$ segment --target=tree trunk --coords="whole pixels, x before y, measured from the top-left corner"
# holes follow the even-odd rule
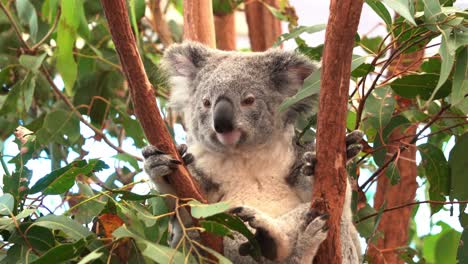
[[[401,264],[405,262],[399,258],[397,249],[408,245],[408,241],[409,225],[413,206],[409,206],[398,210],[386,213],[382,217],[377,230],[384,234],[383,238],[378,239],[376,245],[369,245],[369,255],[373,263],[379,264],[384,263],[392,263]],[[413,202],[417,187],[416,176],[417,178],[416,151],[416,147],[412,145],[404,152],[402,152],[397,163],[397,167],[400,175],[400,182],[395,185],[391,185],[390,180],[386,177],[384,172],[379,176],[377,184],[377,190],[374,199],[374,208],[379,209],[386,201],[386,207],[392,207]],[[420,67],[425,50],[420,50],[416,52],[399,56],[391,65],[389,69],[389,75],[399,75],[409,71],[415,71]],[[408,144],[415,135],[418,124],[414,124],[402,133],[399,129],[395,129],[390,135],[388,141],[390,146],[387,150],[390,156],[394,154],[399,149],[400,143],[399,139],[405,136],[409,136],[405,140],[401,140],[403,144]],[[397,97],[398,111],[403,111],[411,105],[413,101]]]
[[[275,43],[277,39],[281,34],[281,24],[279,20],[275,18],[267,8],[260,1],[254,0],[253,1],[247,2],[245,6],[245,10],[248,27],[250,43],[252,51],[263,51],[271,47]],[[264,3],[273,6],[277,8],[278,6],[277,0],[265,0]]]
[[[216,42],[217,48],[221,50],[227,50],[227,51],[236,49],[236,35],[235,18],[235,14],[233,11],[232,13],[215,15],[215,20]]]
[[[179,155],[157,107],[152,86],[149,81],[145,72],[144,68],[129,21],[128,12],[125,0],[101,0],[105,15],[107,19],[112,38],[119,56],[121,64],[129,85],[130,92],[136,115],[150,143],[156,146],[163,151],[181,160]],[[179,166],[177,171],[174,172],[169,179],[179,197],[186,197],[193,198],[205,203],[207,202],[197,184],[184,166]],[[218,251],[222,251],[222,244],[215,236],[210,236],[203,242],[207,245]]]
[[[317,132],[317,161],[313,191],[312,206],[322,211],[326,211],[330,216],[328,223],[329,228],[327,240],[320,246],[314,263],[342,263],[340,236],[340,225],[345,195],[347,176],[345,168],[346,157],[345,150],[345,135],[348,94],[349,90],[351,57],[354,44],[354,39],[362,10],[363,0],[331,0],[330,13],[327,26],[322,67],[321,85]]]
[[[184,0],[183,3],[184,31],[184,40],[190,40],[202,43],[212,48],[216,48],[215,32],[214,25],[212,2],[211,0]]]
[[[164,18],[164,15],[162,11],[161,6],[160,0],[155,0],[153,1],[149,1],[149,5],[152,15],[151,25],[152,25],[154,31],[157,33],[160,40],[164,47],[168,47],[169,45],[173,43],[172,35],[170,31],[169,27]]]

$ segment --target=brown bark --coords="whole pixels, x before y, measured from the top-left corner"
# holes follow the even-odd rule
[[[406,246],[408,242],[409,227],[413,205],[394,211],[383,214],[377,230],[381,232],[385,235],[378,239],[376,245],[369,245],[369,256],[372,260],[372,263],[392,263],[401,264],[405,262],[398,257],[399,253],[397,248]],[[389,179],[382,173],[377,182],[377,190],[374,199],[374,207],[378,210],[386,201],[386,207],[390,208],[398,205],[410,203],[414,201],[417,185],[416,179],[417,175],[416,154],[416,148],[413,143],[405,152],[402,152],[398,159],[397,166],[400,176],[400,182],[392,186]],[[424,53],[424,49],[416,52],[399,56],[391,65],[389,69],[389,75],[398,75],[403,74],[408,71],[415,71],[420,67]],[[408,144],[415,135],[418,124],[414,124],[402,133],[399,129],[395,129],[390,135],[388,141],[391,145],[387,150],[390,157],[400,148],[399,139],[405,136],[411,136],[401,141],[403,144]],[[398,111],[403,111],[412,104],[411,100],[397,97]]]
[[[173,43],[172,35],[170,31],[169,27],[164,18],[164,15],[162,11],[161,6],[160,0],[155,0],[153,1],[149,1],[149,5],[152,15],[151,25],[152,25],[154,31],[157,33],[162,44],[166,47]]]
[[[125,0],[101,0],[105,15],[107,19],[112,38],[119,56],[121,64],[130,88],[130,92],[136,115],[150,143],[156,146],[163,151],[181,160],[179,155],[157,107],[152,87],[147,77],[129,22],[128,13]],[[188,197],[193,198],[205,203],[207,202],[197,184],[184,166],[179,166],[177,171],[174,172],[169,179],[179,197]],[[222,243],[217,239],[210,237],[204,243],[216,250],[222,251]]]
[[[235,17],[235,13],[233,12],[226,14],[215,15],[214,19],[215,19],[216,43],[218,49],[223,50],[236,50],[236,38]]]
[[[263,51],[271,47],[275,43],[277,39],[281,34],[281,24],[279,20],[275,18],[267,8],[261,2],[256,0],[253,0],[245,3],[245,10],[249,33],[249,37],[252,51]],[[263,0],[264,3],[277,8],[278,6],[278,0]]]
[[[184,0],[183,3],[184,15],[183,13],[184,21],[184,40],[190,40],[202,43],[210,47],[215,48],[216,46],[215,34],[212,3],[211,0]]]
[[[317,161],[314,180],[312,206],[325,211],[330,215],[328,222],[329,229],[326,241],[322,243],[315,259],[315,263],[342,263],[340,236],[340,222],[343,208],[347,177],[345,166],[345,134],[348,93],[349,88],[351,57],[354,44],[354,39],[362,10],[363,0],[331,0],[330,11],[326,32],[322,69],[320,98],[318,115],[317,138]]]

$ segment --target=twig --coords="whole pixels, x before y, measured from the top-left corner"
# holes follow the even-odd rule
[[[444,201],[425,200],[427,201],[418,201],[405,204],[385,209],[382,213],[386,213],[387,212],[397,210],[406,207],[414,205],[423,204],[428,204],[426,203],[433,204],[438,204],[442,205],[449,204],[468,204],[468,200],[454,201],[442,202]],[[356,224],[363,221],[381,214],[378,212],[366,216],[355,221]]]
[[[24,47],[25,48],[28,50],[30,50],[29,46],[26,42],[22,37],[22,34],[20,29],[13,17],[12,15],[3,3],[4,2],[0,1],[0,9],[2,9],[5,14],[12,25],[15,32],[18,38]]]
[[[54,22],[53,23],[52,27],[49,30],[44,37],[31,47],[31,50],[34,51],[40,46],[52,35],[56,28],[58,24],[59,19],[61,15],[61,9],[62,8],[58,7]]]

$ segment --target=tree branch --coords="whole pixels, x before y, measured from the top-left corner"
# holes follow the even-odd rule
[[[451,204],[468,204],[468,200],[456,201],[449,201],[445,202],[441,201],[425,200],[427,201],[417,201],[389,208],[385,209],[382,213],[384,213],[396,210],[410,206],[421,204],[428,204],[426,203],[433,204],[438,204],[442,205]],[[363,221],[381,214],[378,212],[366,216],[355,221],[356,224]]]
[[[181,158],[175,146],[157,107],[152,87],[144,70],[143,62],[142,62],[129,21],[127,8],[125,0],[101,0],[115,47],[119,56],[122,67],[129,85],[131,96],[136,114],[150,143],[166,153],[181,160]],[[185,166],[179,166],[177,170],[168,179],[179,197],[187,198],[185,197],[193,198],[207,204],[207,201],[196,182],[191,176],[189,172]],[[222,251],[222,240],[204,233],[202,233],[204,242],[208,246],[218,251]],[[187,10],[185,5],[193,5],[193,1],[189,1],[192,3],[184,3],[185,14]],[[197,15],[197,21],[202,20],[200,17],[201,13],[191,13]],[[211,36],[199,34],[202,40]],[[211,38],[213,46],[214,44],[214,33]],[[211,8],[208,13],[212,15]],[[191,22],[186,20],[186,24]]]
[[[347,104],[349,86],[351,58],[354,43],[354,39],[362,10],[363,0],[332,0],[330,7],[330,16],[327,24],[323,60],[317,132],[317,161],[313,191],[312,206],[322,211],[327,211],[330,216],[328,226],[330,227],[326,241],[322,244],[315,258],[315,263],[342,263],[340,236],[340,226],[347,183],[347,176],[345,168],[345,136]]]

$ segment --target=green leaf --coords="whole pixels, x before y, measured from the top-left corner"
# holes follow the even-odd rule
[[[31,223],[21,223],[19,227],[20,231],[17,228],[14,233],[9,237],[9,243],[20,244],[27,247],[30,245],[36,250],[42,251],[46,251],[50,249],[55,246],[56,241],[54,235],[50,229],[43,227],[35,225],[31,225]]]
[[[325,30],[326,26],[326,24],[316,24],[318,25],[306,26],[299,26],[295,28],[288,33],[285,33],[279,36],[278,41],[274,43],[273,47],[277,47],[278,46],[282,43],[288,40],[298,38],[301,34],[306,33],[311,34]]]
[[[144,14],[145,6],[145,1],[143,0],[129,0],[129,7],[130,19],[132,26],[133,30],[134,30],[138,46],[140,45],[139,34],[138,22]]]
[[[35,73],[37,73],[44,60],[47,55],[47,53],[44,53],[38,56],[33,56],[24,54],[20,56],[19,60],[20,64],[29,70]]]
[[[147,241],[147,240],[132,232],[124,225],[120,227],[113,232],[113,236],[118,239],[126,237],[130,237],[134,239],[143,256],[144,256],[158,263],[187,263],[187,262],[184,262],[185,256],[180,252],[174,249]],[[193,263],[193,258],[188,258],[188,262],[189,263]]]
[[[80,18],[78,15],[78,0],[61,0],[61,9],[62,11],[57,30],[57,58],[56,67],[60,74],[65,84],[65,91],[67,95],[73,95],[73,87],[77,77],[77,64],[74,59],[73,50],[75,46],[75,42]]]
[[[216,263],[223,264],[232,264],[232,262],[228,259],[216,251],[208,247],[206,247],[202,245],[200,245],[200,247],[217,258],[218,262]]]
[[[457,138],[456,143],[450,153],[448,162],[450,167],[451,175],[451,190],[450,195],[451,199],[468,200],[468,193],[466,190],[466,186],[468,186],[467,167],[468,169],[468,159],[466,153],[468,149],[468,132]]]
[[[55,230],[60,230],[66,235],[72,239],[76,241],[87,237],[94,234],[85,227],[81,225],[69,218],[65,216],[51,215],[47,215],[39,218],[33,225],[35,225],[44,227]]]
[[[373,234],[375,223],[375,218],[372,217],[365,220],[361,221],[357,223],[356,227],[360,235],[365,238],[370,238]],[[366,206],[362,208],[358,211],[357,216],[356,215],[357,220],[361,219],[377,212],[375,209],[368,204],[366,204]]]
[[[376,14],[380,16],[387,25],[391,25],[392,23],[392,18],[390,14],[384,4],[383,5],[380,1],[374,0],[366,0],[366,4],[370,6],[374,11]]]
[[[73,243],[66,243],[58,245],[44,253],[41,257],[30,263],[33,264],[41,264],[60,263],[69,260],[71,260],[79,256],[81,252],[85,249],[86,243],[85,239],[81,239]]]
[[[8,216],[12,214],[14,206],[14,198],[11,194],[7,193],[6,193],[1,196],[0,197],[0,215],[6,215]]]
[[[384,143],[387,144],[387,141],[390,135],[396,128],[401,130],[407,126],[411,124],[403,115],[399,115],[392,118],[389,122],[385,128],[381,133],[379,132],[375,138],[373,149],[374,147],[373,157],[375,162],[378,166],[382,166],[385,161],[387,151],[386,148],[383,148]]]
[[[311,74],[305,79],[302,87],[297,94],[292,97],[285,99],[279,107],[278,111],[282,112],[284,111],[293,105],[306,98],[310,97],[319,93],[320,86],[321,68],[319,68]],[[367,58],[366,56],[353,55],[351,63],[351,71],[353,71],[362,64],[364,63]],[[317,106],[313,106],[313,108],[318,109],[318,100],[314,100],[317,102]],[[313,101],[311,99],[311,104]]]
[[[199,201],[194,200],[187,202],[190,207],[192,216],[196,218],[205,218],[226,211],[229,207],[229,206],[228,202],[220,202],[212,204],[204,204],[199,202]]]
[[[440,75],[440,77],[434,90],[431,96],[431,99],[437,97],[437,92],[443,89],[450,74],[452,70],[455,59],[455,55],[456,51],[459,47],[468,45],[468,37],[466,33],[458,30],[453,30],[451,27],[441,31],[442,39],[439,51],[442,61]]]
[[[72,111],[68,112],[64,110],[58,109],[47,114],[44,120],[43,128],[37,132],[37,137],[40,143],[46,144],[49,142],[56,142],[64,145],[75,142],[80,136],[79,120],[76,116]]]
[[[255,258],[261,256],[260,246],[257,241],[254,234],[248,229],[242,220],[229,214],[224,213],[220,213],[207,218],[204,220],[214,221],[225,226],[231,230],[236,231],[244,236],[254,248],[250,253],[251,256]]]
[[[282,21],[288,22],[288,18],[279,10],[273,6],[270,5],[264,2],[263,1],[263,5],[270,11],[273,16]]]
[[[208,232],[221,236],[231,236],[231,230],[225,226],[217,222],[208,220],[203,220],[201,221],[200,222],[200,226],[206,230]]]
[[[414,98],[419,97],[424,100],[429,100],[434,93],[435,92],[434,100],[446,97],[450,94],[452,84],[451,81],[447,81],[441,88],[440,91],[436,92],[436,88],[439,76],[435,74],[428,73],[426,74],[419,74],[407,75],[393,81],[390,85],[395,93],[405,98]]]
[[[458,244],[458,248],[457,259],[458,263],[462,264],[464,263],[468,263],[468,226],[465,226],[459,241]]]
[[[87,224],[91,222],[104,208],[106,203],[105,200],[101,200],[97,197],[93,199],[89,199],[95,196],[95,194],[90,186],[81,182],[77,182],[78,187],[79,191],[77,198],[76,197],[78,203],[82,202],[86,200],[85,204],[81,206],[76,207],[72,212],[74,216],[74,220],[82,224]]]
[[[103,249],[99,248],[98,249],[91,252],[82,258],[78,263],[79,264],[83,264],[94,263],[93,260],[96,260],[102,257],[104,253],[98,251],[102,250]]]
[[[457,56],[453,79],[452,94],[451,92],[450,98],[451,104],[461,110],[464,114],[468,115],[468,54],[468,48],[465,47]]]
[[[458,243],[460,239],[460,233],[452,229],[448,231],[443,233],[437,241],[435,249],[435,263],[456,263],[456,259],[458,247]]]
[[[18,12],[18,15],[20,20],[23,25],[28,25],[29,27],[29,32],[33,41],[35,42],[37,37],[38,27],[38,21],[36,11],[34,5],[28,0],[16,0],[16,8]]]
[[[388,179],[389,179],[391,184],[394,185],[398,184],[400,180],[400,176],[398,167],[396,165],[392,160],[386,169],[385,174]]]
[[[29,72],[24,79],[19,81],[12,87],[7,96],[0,110],[0,116],[8,113],[17,113],[20,117],[27,113],[32,103],[36,82],[35,76]]]
[[[364,114],[363,116],[365,120],[364,125],[367,127],[371,126],[379,131],[383,130],[387,123],[391,120],[393,112],[395,108],[395,100],[393,96],[392,90],[387,86],[385,86],[374,90],[368,98],[367,98],[364,109]]]
[[[235,8],[244,0],[213,0],[213,13],[216,15],[225,15],[234,12]]]
[[[413,17],[413,7],[412,0],[382,0],[382,2],[391,8],[400,15],[413,25],[416,26],[416,23]]]
[[[443,14],[439,0],[423,0],[424,4],[424,12],[425,22],[428,24],[435,24],[439,21],[440,21],[441,16],[439,15]],[[436,28],[435,26],[432,27]]]
[[[38,180],[34,186],[30,189],[29,193],[32,194],[40,192],[47,195],[54,194],[61,194],[65,192],[71,188],[75,182],[75,178],[79,175],[85,175],[108,168],[108,167],[104,162],[99,160],[94,159],[89,161],[89,163],[84,160],[77,161],[73,162],[66,166],[62,168],[55,170]]]
[[[445,196],[449,194],[450,172],[447,160],[446,159],[442,150],[433,145],[428,143],[418,146],[418,148],[422,158],[421,164],[424,168],[425,174],[428,180],[430,185],[429,190],[429,194],[430,200],[445,201]],[[431,204],[431,214],[438,212],[442,207],[442,205]]]
[[[364,63],[351,72],[351,76],[354,77],[359,78],[357,77],[362,77],[373,71],[374,71],[375,67],[374,65],[368,63]]]
[[[367,52],[371,54],[377,54],[379,51],[379,47],[383,40],[384,39],[380,36],[375,37],[371,38],[365,37],[361,38],[359,45]]]
[[[135,157],[132,156],[127,153],[120,153],[111,157],[122,161],[128,162],[135,170],[139,170],[140,168],[138,164],[138,162]]]

